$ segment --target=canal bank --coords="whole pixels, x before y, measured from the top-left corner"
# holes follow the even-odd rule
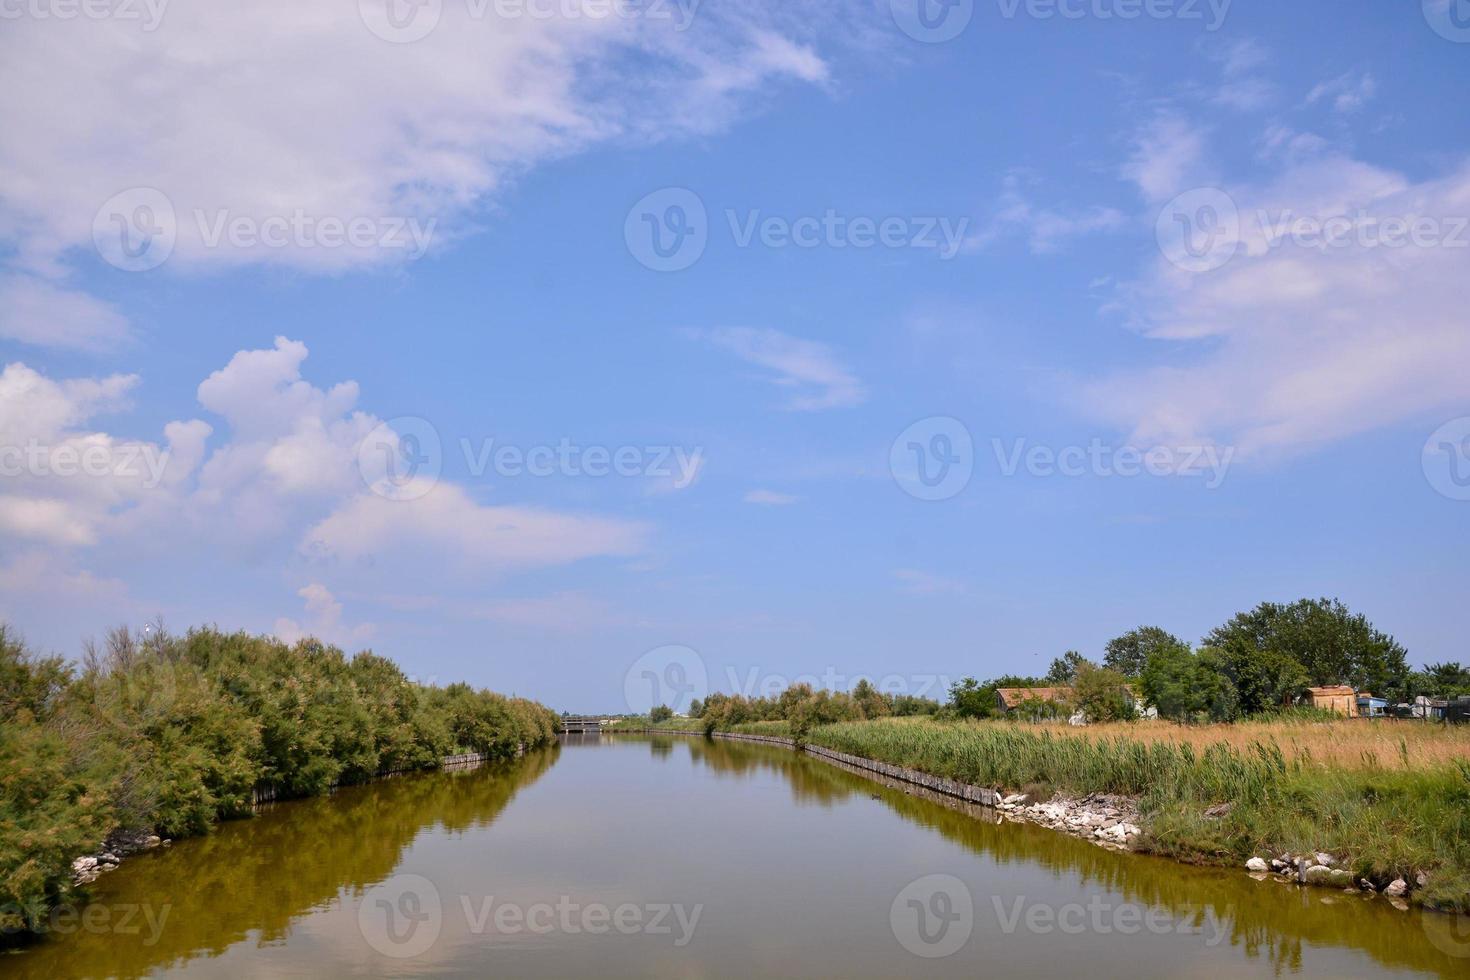
[[[1011,794],[912,768],[837,750],[784,736],[715,731],[707,733],[714,738],[767,744],[802,752],[867,777],[923,791],[942,801],[954,801],[989,808],[1002,819],[1024,821],[1080,838],[1107,849],[1144,852],[1171,858],[1187,864],[1231,866],[1214,855],[1163,845],[1145,830],[1138,797],[1098,792],[1075,796],[1049,792],[1046,799],[1034,800],[1024,793]],[[1340,859],[1325,851],[1304,848],[1301,853],[1282,852],[1268,859],[1253,855],[1245,864],[1245,872],[1254,879],[1331,889],[1372,898],[1381,895],[1390,906],[1404,912],[1428,882],[1425,872],[1375,882],[1354,874]],[[703,731],[668,728],[627,729],[642,734],[706,735]],[[1203,813],[1206,820],[1219,822],[1231,814],[1233,803],[1212,806]],[[1460,921],[1466,921],[1454,906],[1415,901],[1430,911],[1448,913]]]

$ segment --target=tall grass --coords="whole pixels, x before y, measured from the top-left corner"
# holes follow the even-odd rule
[[[1348,765],[1325,763],[1307,746],[1288,752],[1267,732],[1249,740],[1222,738],[1202,745],[1195,739],[1133,737],[1132,732],[1151,732],[1163,726],[1079,736],[1050,729],[991,722],[970,723],[884,720],[819,726],[808,734],[809,743],[970,783],[1010,789],[1045,786],[1076,794],[1111,793],[1136,797],[1146,822],[1146,847],[1187,860],[1233,863],[1254,855],[1329,851],[1358,876],[1381,884],[1426,873],[1427,885],[1416,896],[1431,906],[1470,911],[1470,760],[1413,764],[1405,743],[1383,759],[1371,750]]]

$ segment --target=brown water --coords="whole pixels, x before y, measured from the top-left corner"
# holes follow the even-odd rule
[[[391,779],[317,800],[281,804],[201,838],[135,857],[99,881],[79,922],[63,918],[47,941],[0,960],[0,977],[191,976],[757,977],[1024,976],[1068,977],[1407,976],[1470,977],[1470,934],[1463,919],[1394,910],[1385,900],[1253,880],[1240,872],[1191,869],[1153,858],[1119,855],[1031,825],[999,824],[888,788],[788,750],[697,738],[620,736],[575,740],[504,767]]]

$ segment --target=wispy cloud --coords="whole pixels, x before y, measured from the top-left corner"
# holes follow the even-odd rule
[[[1334,109],[1341,113],[1350,113],[1359,109],[1377,93],[1377,82],[1372,74],[1348,72],[1333,79],[1320,83],[1313,88],[1306,98],[1306,105],[1313,105],[1322,101],[1330,101]]]
[[[743,498],[744,503],[768,506],[783,506],[796,503],[800,498],[794,495],[779,492],[765,489],[754,489],[746,493]]]
[[[967,591],[967,586],[959,580],[916,569],[897,569],[893,574],[900,584],[902,591],[917,595],[958,594]]]
[[[697,330],[695,335],[749,363],[768,370],[770,383],[795,392],[787,403],[789,409],[801,411],[815,411],[856,406],[866,400],[867,390],[851,369],[841,362],[831,348],[819,342],[802,339],[775,330],[738,327]]]

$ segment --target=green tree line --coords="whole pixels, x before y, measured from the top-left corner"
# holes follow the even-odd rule
[[[1017,713],[1028,718],[1052,717],[1080,708],[1092,720],[1116,720],[1131,715],[1124,690],[1130,690],[1164,717],[1181,721],[1228,721],[1291,708],[1305,696],[1308,687],[1345,684],[1402,703],[1421,695],[1448,698],[1470,693],[1470,671],[1456,663],[1435,664],[1418,671],[1409,669],[1405,647],[1336,599],[1321,598],[1282,604],[1265,602],[1210,631],[1197,648],[1158,626],[1141,626],[1107,642],[1100,665],[1071,650],[1053,661],[1045,678],[1007,676],[984,682],[968,677],[952,686],[944,713],[977,719],[1000,714],[997,689],[1054,686],[1073,687],[1072,702],[1061,705],[1050,702],[1022,703]]]
[[[309,796],[387,772],[436,768],[445,755],[473,752],[500,758],[554,740],[555,713],[541,704],[456,684],[441,688],[413,683],[393,661],[367,651],[351,656],[310,638],[290,646],[274,638],[204,628],[175,637],[159,629],[141,635],[119,628],[75,666],[58,657],[36,655],[0,623],[0,932],[23,931],[71,892],[71,863],[77,856],[95,851],[114,833],[174,837],[207,832],[213,821],[250,814],[255,787],[270,786],[279,796]]]

